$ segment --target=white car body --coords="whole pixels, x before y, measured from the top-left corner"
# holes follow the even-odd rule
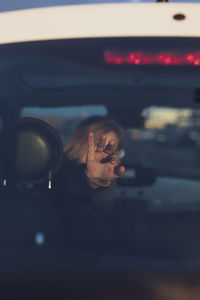
[[[53,7],[28,9],[0,13],[0,44],[22,42],[45,40],[80,38],[109,37],[200,37],[200,3],[113,3],[111,4],[95,4],[73,5]],[[177,14],[184,14],[185,20],[175,20],[173,16]]]

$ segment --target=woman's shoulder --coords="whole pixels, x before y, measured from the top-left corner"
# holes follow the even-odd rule
[[[58,172],[68,172],[72,170],[70,169],[77,169],[78,167],[78,165],[76,161],[75,160],[71,160],[66,156],[68,155],[64,154],[62,161],[58,170]]]
[[[75,160],[70,160],[65,154],[64,156],[60,166],[58,170],[54,176],[54,185],[56,188],[60,188],[62,189],[65,185],[65,189],[67,188],[70,183],[70,185],[78,182],[82,168],[82,166],[78,164]]]

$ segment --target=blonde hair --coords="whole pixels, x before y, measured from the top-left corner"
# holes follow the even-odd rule
[[[86,150],[89,131],[94,133],[95,144],[97,144],[99,139],[102,134],[106,134],[110,132],[114,132],[116,135],[118,139],[118,145],[117,150],[121,150],[123,146],[124,138],[124,132],[120,125],[115,121],[104,117],[96,116],[97,117],[93,117],[89,118],[81,123],[64,147],[64,151],[67,156],[70,160],[75,160],[78,162],[80,162]]]

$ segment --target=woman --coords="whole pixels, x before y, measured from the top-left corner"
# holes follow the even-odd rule
[[[92,117],[81,123],[64,147],[65,154],[62,166],[56,178],[56,182],[55,186],[57,191],[62,199],[73,199],[86,203],[104,217],[106,218],[112,215],[113,199],[113,181],[117,178],[122,175],[125,169],[123,166],[119,166],[119,157],[118,155],[123,146],[124,134],[123,130],[116,121],[103,117]]]

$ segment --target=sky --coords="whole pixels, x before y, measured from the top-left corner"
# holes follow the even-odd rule
[[[52,6],[77,4],[88,3],[98,3],[100,2],[104,3],[109,2],[109,3],[116,2],[155,2],[156,0],[155,1],[151,0],[128,0],[130,1],[124,0],[0,0],[0,12],[15,10],[21,9],[34,8]],[[190,1],[182,0],[170,0],[168,1],[172,3],[175,2],[188,2],[192,3],[196,2],[196,3],[200,2],[200,0],[194,0]]]

